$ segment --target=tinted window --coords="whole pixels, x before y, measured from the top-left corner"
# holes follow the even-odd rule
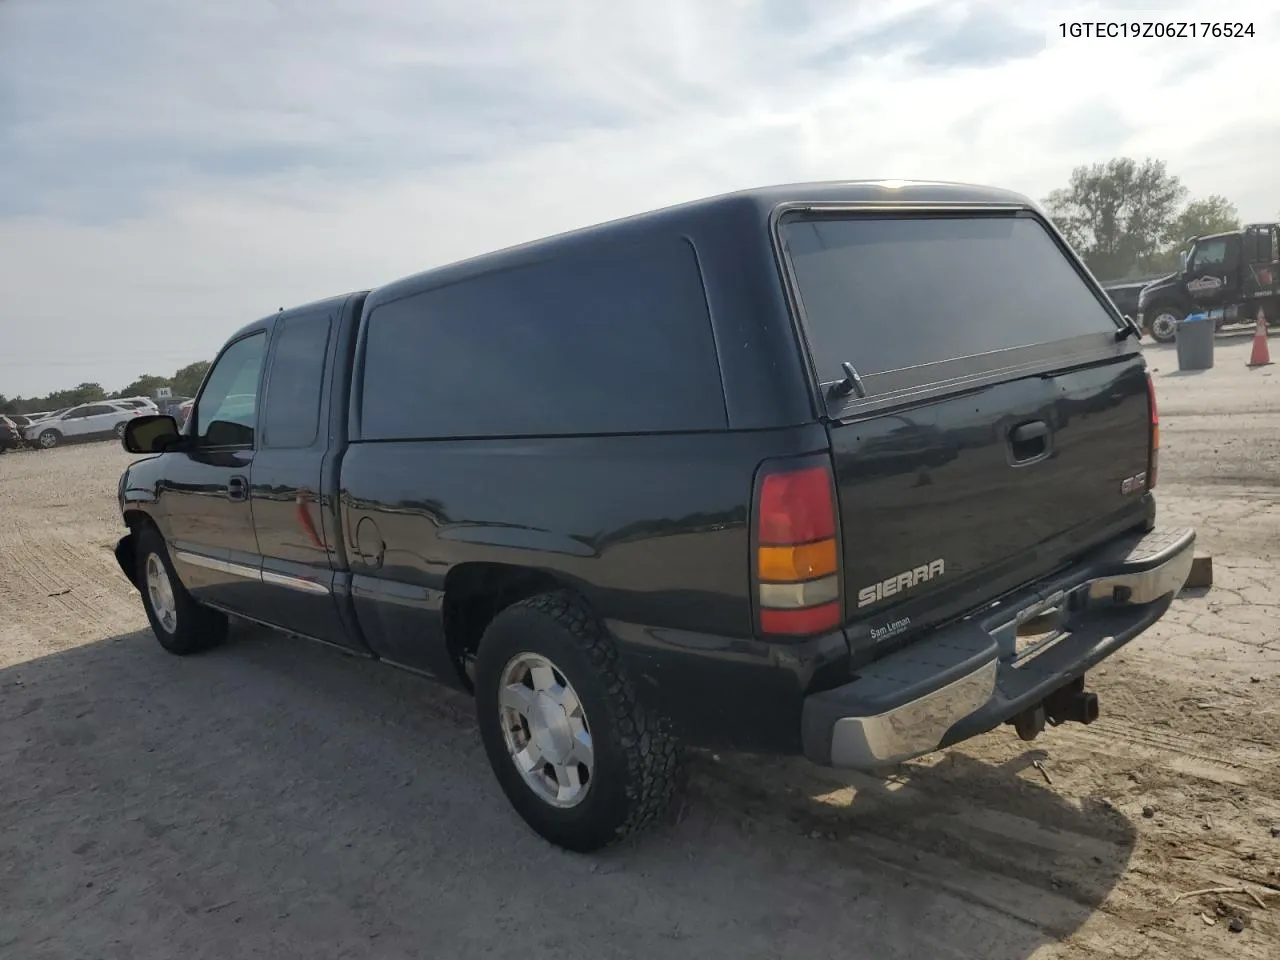
[[[362,436],[367,439],[612,433],[724,428],[725,418],[720,379],[701,277],[691,245],[679,238],[607,248],[494,272],[376,307],[369,318],[362,390]]]
[[[317,436],[321,395],[330,325],[328,312],[318,315],[301,315],[283,320],[277,328],[265,399],[264,419],[264,446],[279,448],[311,446]]]
[[[256,333],[231,345],[216,361],[195,408],[195,422],[197,434],[206,444],[218,446],[249,446],[253,445],[259,379],[264,353],[265,337],[264,333]]]
[[[1220,267],[1225,263],[1227,256],[1227,242],[1224,238],[1204,242],[1197,245],[1193,255],[1192,272]]]
[[[82,409],[81,415],[87,417],[95,416],[119,412],[116,407],[109,405],[92,405]]]
[[[869,218],[783,221],[782,236],[789,253],[820,379],[825,383],[842,379],[841,362],[850,362],[862,377],[958,358],[964,358],[1116,329],[1116,322],[1042,225],[1030,217]],[[918,371],[916,382],[931,382],[939,371]]]
[[[73,408],[65,412],[62,419],[79,419],[89,416],[90,406]]]
[[[1274,228],[1262,228],[1250,232],[1250,261],[1256,263],[1268,263],[1275,259],[1273,251],[1273,240]]]

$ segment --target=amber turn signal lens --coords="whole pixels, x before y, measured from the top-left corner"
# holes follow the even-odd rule
[[[832,538],[796,546],[767,546],[759,548],[759,560],[758,575],[761,580],[777,582],[791,582],[825,576],[836,572],[837,564],[836,541]]]

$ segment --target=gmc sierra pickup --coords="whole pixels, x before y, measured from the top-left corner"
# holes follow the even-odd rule
[[[119,502],[128,531],[115,550],[164,650],[190,655],[224,639],[228,614],[387,661],[474,693],[480,734],[496,778],[517,812],[547,840],[590,851],[658,819],[673,793],[680,746],[802,754],[817,763],[876,770],[1008,724],[1030,739],[1048,724],[1094,719],[1098,700],[1084,688],[1085,672],[1158,621],[1186,581],[1195,532],[1155,528],[1158,413],[1136,326],[1121,316],[1033,202],[1006,191],[944,183],[850,182],[755,189],[652,212],[445,266],[381,287],[272,314],[238,330],[214,360],[183,429],[165,415],[131,420],[123,443],[141,458],[120,477]]]

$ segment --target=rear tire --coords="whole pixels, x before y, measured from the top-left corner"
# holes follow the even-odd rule
[[[123,440],[126,431],[127,421],[122,421],[116,425],[114,429],[114,434],[117,439]]]
[[[139,531],[136,552],[137,568],[136,579],[146,613],[158,642],[169,653],[184,656],[210,649],[225,640],[228,632],[228,620],[224,614],[201,605],[186,591],[173,569],[163,539],[155,528],[148,526]]]
[[[664,720],[644,708],[623,671],[610,637],[571,593],[559,592],[535,596],[504,609],[492,620],[482,637],[475,666],[475,696],[479,728],[488,758],[500,785],[515,810],[534,831],[553,844],[575,852],[590,853],[654,824],[664,816],[676,791],[679,763],[678,747]]]
[[[1149,332],[1153,340],[1159,343],[1172,343],[1176,338],[1176,332],[1177,326],[1187,314],[1175,307],[1158,308],[1153,312],[1149,325]]]

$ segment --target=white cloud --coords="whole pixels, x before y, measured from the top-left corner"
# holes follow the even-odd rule
[[[1262,3],[1233,3],[1229,19],[1256,23],[1256,37],[1242,40],[1062,40],[1052,35],[1061,20],[1156,19],[1135,3],[1086,6],[945,4],[766,0],[469,1],[337,0],[176,4],[154,0],[7,0],[0,8],[0,251],[0,297],[6,349],[0,360],[0,393],[39,393],[88,378],[112,386],[210,355],[235,326],[278,307],[381,282],[452,259],[611,217],[749,185],[800,180],[898,176],[970,180],[1012,187],[1038,197],[1064,181],[1072,166],[1122,155],[1163,157],[1195,193],[1224,192],[1248,219],[1274,216],[1279,206],[1280,121],[1264,91],[1277,53],[1280,18]],[[1203,7],[1168,1],[1158,19],[1204,16]]]

